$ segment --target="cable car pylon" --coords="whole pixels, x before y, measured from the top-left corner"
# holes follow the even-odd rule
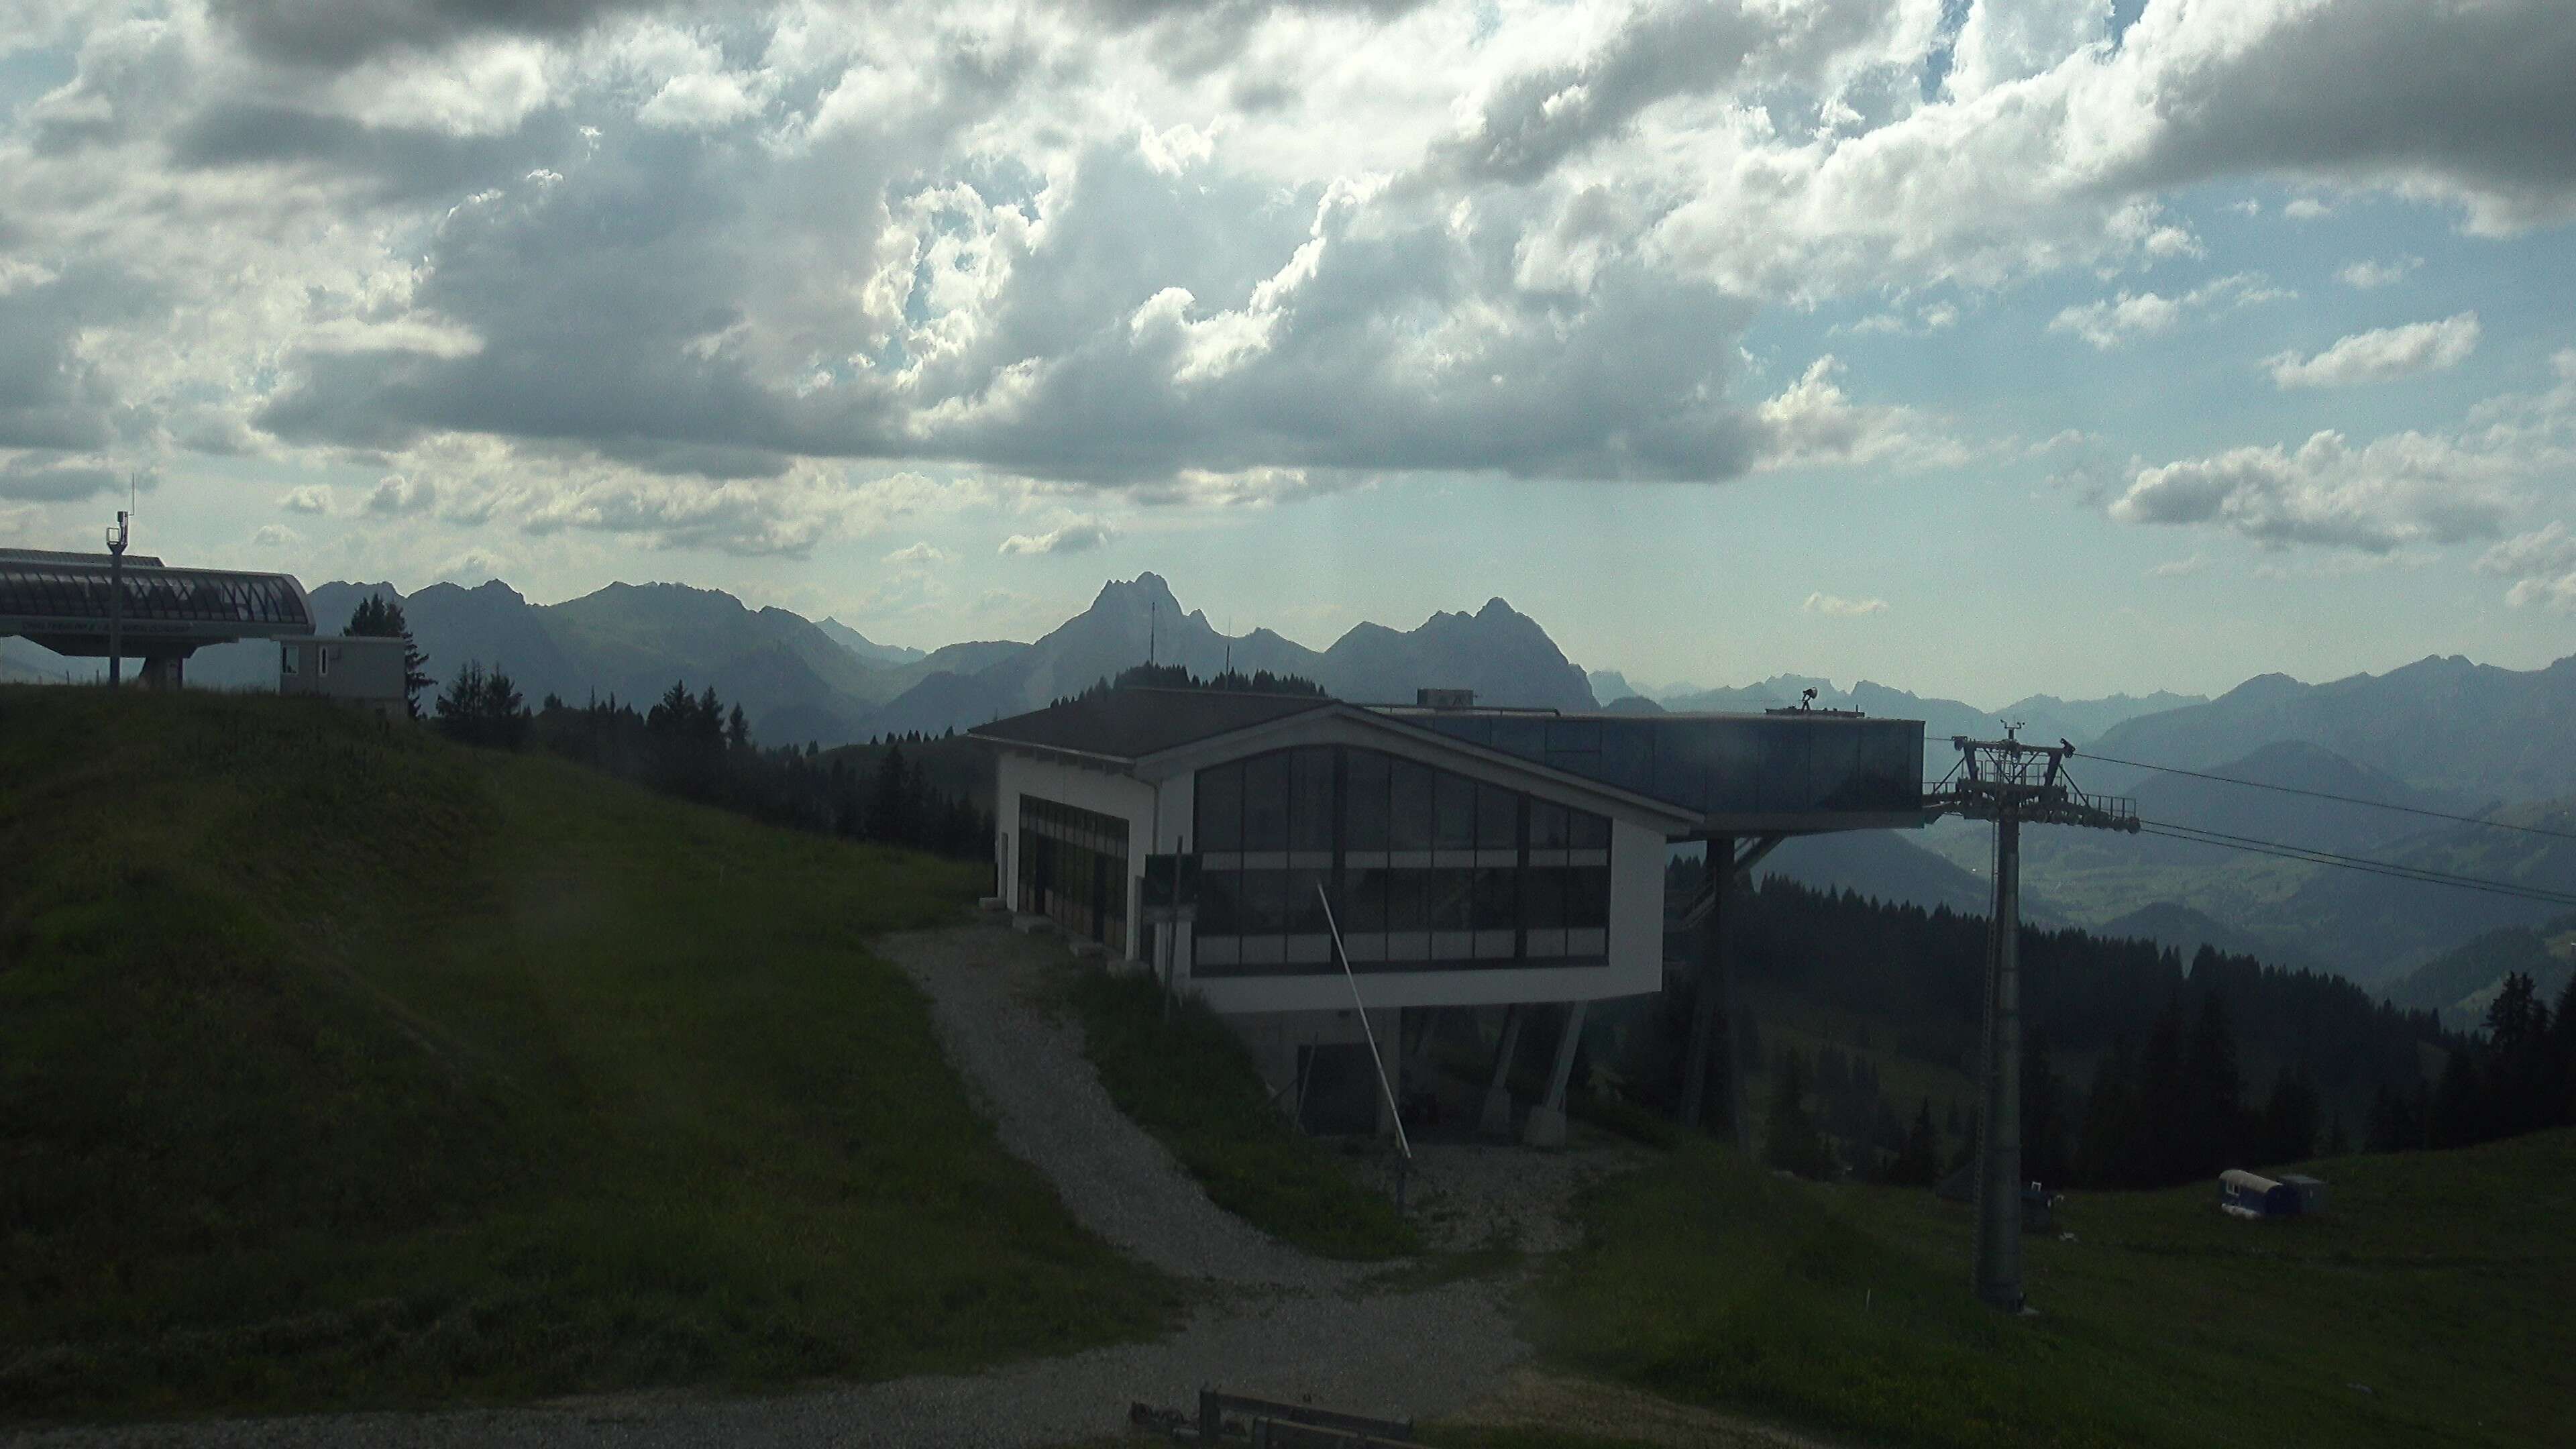
[[[2016,1313],[2026,1308],[2021,1269],[2022,1185],[2018,966],[2020,827],[2023,823],[2070,825],[2135,833],[2141,828],[2133,800],[2086,794],[2073,786],[2064,766],[2076,752],[2072,744],[2034,745],[2017,740],[2018,724],[2007,723],[2002,741],[1982,741],[1954,735],[1961,762],[1940,788],[1924,797],[1928,815],[1950,813],[1994,823],[1993,907],[1987,956],[1979,1158],[1975,1176],[1976,1230],[1973,1285],[1980,1300]]]

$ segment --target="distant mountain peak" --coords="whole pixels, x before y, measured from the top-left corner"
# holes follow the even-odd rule
[[[1097,611],[1103,607],[1120,605],[1141,610],[1151,605],[1167,606],[1176,617],[1182,616],[1179,605],[1166,580],[1158,574],[1146,570],[1130,581],[1106,580],[1090,608]]]

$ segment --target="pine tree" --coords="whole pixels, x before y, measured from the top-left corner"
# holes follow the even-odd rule
[[[2139,1186],[2163,1186],[2186,1179],[2192,1172],[2193,1153],[2189,1145],[2193,1114],[2184,1080],[2181,1010],[2178,998],[2169,997],[2150,1031],[2138,1062],[2135,1130],[2131,1136],[2129,1184]]]
[[[1925,1097],[1888,1174],[1888,1181],[1894,1184],[1912,1186],[1930,1186],[1938,1173],[1939,1143],[1927,1097]]]
[[[2236,1162],[2247,1146],[2242,1082],[2235,1043],[2222,999],[2214,989],[2204,998],[2185,1064],[2185,1091],[2188,1150],[2179,1176],[2187,1178],[2207,1177]]]
[[[2485,1097],[2481,1135],[2488,1138],[2517,1135],[2552,1124],[2557,1115],[2554,1089],[2557,1075],[2551,1058],[2548,1008],[2540,1002],[2534,981],[2526,973],[2509,973],[2486,1015],[2488,1066],[2484,1081]]]
[[[2080,1133],[2077,1162],[2078,1179],[2091,1186],[2124,1187],[2138,1184],[2138,1110],[2135,1085],[2136,1069],[2126,1037],[2117,1038],[2096,1074],[2086,1105]]]
[[[2297,1162],[2312,1156],[2316,1150],[2317,1122],[2322,1109],[2317,1090],[2303,1071],[2286,1067],[2278,1078],[2262,1117],[2258,1148],[2253,1155],[2255,1162],[2266,1164]]]
[[[2433,1095],[2425,1133],[2426,1145],[2437,1149],[2465,1146],[2484,1140],[2480,1077],[2471,1051],[2464,1044],[2451,1051],[2439,1084]]]
[[[1797,1051],[1784,1052],[1783,1066],[1772,1096],[1766,1133],[1767,1159],[1771,1165],[1805,1177],[1823,1179],[1833,1175],[1833,1162],[1805,1104],[1806,1071]]]

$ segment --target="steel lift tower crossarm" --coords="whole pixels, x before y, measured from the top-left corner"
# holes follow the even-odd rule
[[[1995,824],[1994,897],[1987,966],[1980,1160],[1976,1178],[1975,1290],[1982,1300],[2012,1312],[2025,1308],[2021,1268],[2020,1022],[2018,1009],[2019,829],[2023,823],[2068,825],[2135,833],[2141,828],[2133,800],[2084,794],[2067,778],[2066,763],[2076,752],[2070,743],[2047,746],[2019,742],[2014,724],[1998,742],[1952,737],[1961,759],[1951,776],[1925,798],[1927,817],[1947,812]]]

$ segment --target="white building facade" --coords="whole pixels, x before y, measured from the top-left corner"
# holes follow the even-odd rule
[[[1125,690],[976,730],[996,748],[997,874],[1015,911],[1045,916],[1205,1002],[1239,1029],[1275,1088],[1304,1095],[1315,1051],[1363,1041],[1354,986],[1384,1047],[1407,1009],[1575,1003],[1550,1096],[1532,1115],[1536,1140],[1562,1138],[1562,1090],[1583,1003],[1661,989],[1664,844],[1699,823],[1690,811],[1423,729],[1382,712],[1322,699]],[[1190,919],[1168,924],[1145,922],[1144,876],[1148,855],[1195,856],[1196,886]],[[1337,926],[1350,970],[1333,953]]]

